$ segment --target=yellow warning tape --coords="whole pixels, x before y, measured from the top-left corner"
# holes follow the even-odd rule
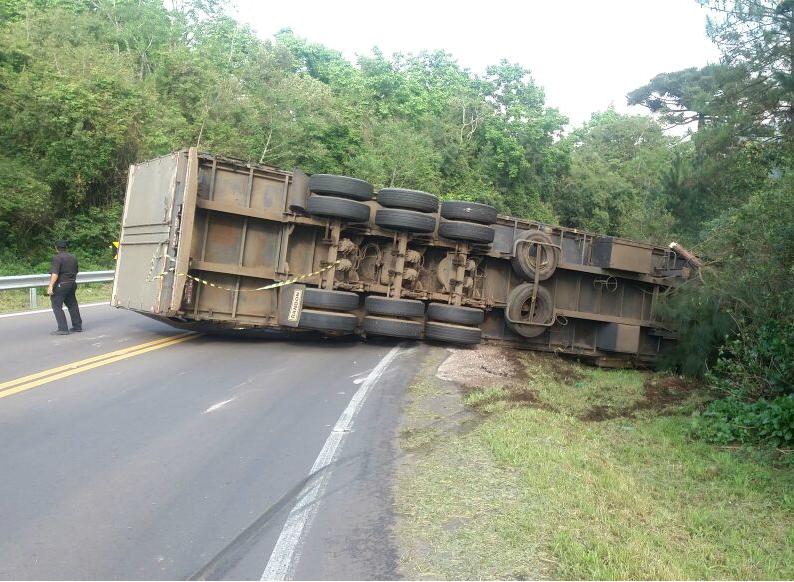
[[[258,291],[273,289],[300,281],[323,273],[342,262],[338,260],[333,263],[328,265],[317,271],[310,273],[294,277],[284,281],[278,282],[254,289],[237,289],[225,287],[194,276],[187,273],[177,273],[176,276],[183,276],[204,285],[210,286],[222,290],[231,292]],[[173,266],[153,277],[151,276],[156,260],[164,258],[176,263],[176,259],[166,254],[167,255],[153,256],[149,272],[146,279],[148,283],[176,270]]]
[[[265,290],[280,287],[285,285],[294,283],[305,279],[311,277],[321,274],[326,271],[338,265],[341,261],[338,260],[333,263],[326,266],[319,270],[312,273],[307,274],[298,276],[288,280],[271,284],[266,286],[255,289],[253,290]]]

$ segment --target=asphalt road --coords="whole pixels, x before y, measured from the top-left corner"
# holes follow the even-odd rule
[[[84,333],[51,337],[54,319],[50,311],[0,318],[0,579],[64,580],[81,579],[396,579],[396,552],[389,535],[396,426],[405,388],[423,345],[330,340],[303,341],[233,340],[186,334],[144,316],[104,306],[83,306]]]

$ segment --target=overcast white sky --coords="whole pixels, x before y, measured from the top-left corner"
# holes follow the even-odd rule
[[[371,55],[374,46],[387,55],[397,52],[416,54],[422,50],[445,50],[462,66],[478,74],[504,58],[529,69],[535,82],[545,89],[547,106],[557,107],[576,127],[589,119],[591,112],[604,110],[613,103],[618,111],[643,114],[644,108],[627,109],[625,94],[647,83],[655,74],[716,62],[720,55],[705,34],[706,11],[694,0],[537,0],[490,2],[434,0],[363,1],[359,0],[237,0],[237,20],[248,23],[264,39],[284,28],[290,27],[298,36],[340,51],[353,63],[357,55]]]

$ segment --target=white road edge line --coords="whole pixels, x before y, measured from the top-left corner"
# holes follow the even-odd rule
[[[52,313],[52,308],[51,308],[28,311],[4,314],[0,314],[0,318],[4,318],[20,316],[43,313]],[[80,309],[85,307],[106,306],[111,306],[109,302],[98,302],[100,303],[79,304]]]
[[[398,354],[402,346],[398,344],[375,367],[354,395],[329,435],[309,474],[310,479],[298,496],[271,554],[260,580],[286,580],[300,556],[300,547],[318,508],[318,499],[322,494],[330,477],[330,469],[325,470],[335,459],[337,454],[368,394],[391,362]]]
[[[218,403],[213,405],[203,412],[202,414],[206,414],[214,411],[220,409],[220,408],[236,399],[236,397],[229,399]]]

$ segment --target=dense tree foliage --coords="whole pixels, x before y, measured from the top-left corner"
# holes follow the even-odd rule
[[[792,112],[794,101],[794,2],[762,0],[700,0],[711,12],[707,30],[724,55],[721,64],[658,77],[629,97],[665,114],[667,122],[681,120],[682,110],[695,111],[699,129],[686,150],[681,150],[664,182],[669,207],[684,234],[709,262],[701,277],[673,293],[664,308],[679,324],[683,337],[670,363],[688,373],[704,375],[728,397],[710,406],[696,428],[697,434],[715,442],[765,442],[789,448],[794,444],[794,243],[794,144]]]
[[[128,165],[194,144],[206,151],[288,169],[352,175],[376,184],[426,190],[441,196],[490,203],[504,213],[663,244],[677,239],[700,253],[709,263],[698,278],[674,292],[663,307],[685,332],[671,365],[692,374],[719,374],[718,382],[734,395],[776,397],[793,389],[780,379],[792,370],[791,345],[773,338],[793,338],[794,200],[791,172],[794,167],[794,0],[697,0],[711,11],[707,30],[724,55],[721,62],[659,74],[627,95],[628,103],[646,105],[648,116],[626,116],[609,108],[565,135],[566,116],[548,103],[526,67],[505,61],[493,64],[483,75],[472,74],[445,51],[385,55],[376,49],[351,63],[335,50],[298,37],[288,29],[265,41],[227,15],[223,0],[5,0],[0,11],[0,274],[35,270],[46,261],[52,239],[67,236],[78,245],[87,265],[108,266],[108,244],[116,238]]]
[[[670,241],[672,221],[661,199],[660,178],[673,161],[675,139],[665,136],[660,125],[650,117],[620,115],[612,109],[605,112],[593,114],[589,123],[574,131],[563,140],[563,145],[570,150],[570,172],[552,184],[553,206],[563,225],[664,243]]]
[[[562,136],[567,118],[546,103],[543,89],[535,84],[528,69],[506,60],[492,65],[482,77],[460,67],[452,55],[442,52],[386,56],[377,50],[351,64],[339,52],[282,31],[272,40],[263,40],[224,14],[223,2],[199,0],[165,4],[160,0],[20,0],[6,5],[0,35],[0,93],[6,106],[0,112],[0,161],[5,169],[0,238],[5,271],[27,268],[45,259],[51,239],[64,236],[87,242],[82,251],[100,261],[115,233],[128,164],[192,145],[220,154],[279,167],[358,176],[375,184],[427,190],[442,196],[491,203],[504,213],[663,242],[672,225],[665,204],[659,200],[659,180],[673,145],[653,118],[630,118],[611,111],[595,117],[572,137]],[[107,217],[102,230],[83,237],[80,231],[99,216]]]
[[[567,168],[567,153],[556,145],[567,119],[545,104],[543,92],[521,66],[503,61],[480,77],[471,74],[444,52],[386,56],[377,51],[350,64],[339,52],[299,38],[286,29],[267,42],[224,14],[223,2],[197,0],[164,4],[161,0],[19,0],[5,4],[0,32],[0,93],[5,106],[0,112],[0,163],[4,169],[0,240],[5,271],[40,262],[49,251],[49,241],[62,235],[87,240],[82,251],[99,259],[118,230],[117,218],[128,164],[192,145],[220,154],[279,167],[355,175],[381,186],[387,185],[428,190],[443,196],[490,202],[506,212],[555,220],[545,192]],[[95,224],[97,210],[109,219],[95,240],[80,235],[81,225]]]

